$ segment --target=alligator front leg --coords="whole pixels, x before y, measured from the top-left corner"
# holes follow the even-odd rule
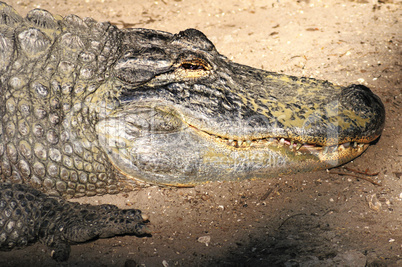
[[[105,238],[117,235],[125,235],[130,234],[141,236],[151,233],[145,225],[148,218],[142,215],[140,210],[132,209],[120,209],[113,205],[102,205],[96,206],[92,205],[69,202],[59,198],[48,196],[36,190],[24,185],[14,184],[0,184],[0,250],[9,250],[15,248],[20,248],[38,241],[45,243],[48,247],[52,249],[51,256],[57,261],[66,261],[70,253],[70,245],[85,242],[99,238]]]

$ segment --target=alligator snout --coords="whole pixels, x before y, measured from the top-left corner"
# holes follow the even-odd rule
[[[351,125],[345,132],[345,139],[348,138],[357,142],[368,143],[376,139],[381,135],[385,120],[385,108],[379,97],[372,92],[368,87],[361,85],[352,85],[343,89],[340,101],[345,109],[344,113],[355,114],[350,120]]]

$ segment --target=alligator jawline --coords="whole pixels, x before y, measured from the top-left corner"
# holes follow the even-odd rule
[[[366,144],[357,142],[348,142],[341,144],[328,146],[324,146],[315,144],[300,143],[294,140],[286,138],[280,137],[272,137],[253,139],[239,139],[237,140],[224,137],[201,130],[194,126],[190,125],[190,127],[194,129],[198,132],[202,133],[213,139],[218,143],[223,144],[231,148],[238,149],[248,149],[270,147],[274,147],[278,148],[283,147],[287,147],[291,151],[297,152],[295,151],[314,153],[318,153],[322,152],[324,154],[329,153],[333,153],[337,151],[341,152],[349,148],[359,151],[363,151]]]

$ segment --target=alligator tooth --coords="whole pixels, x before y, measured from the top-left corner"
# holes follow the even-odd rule
[[[359,144],[358,145],[358,149],[359,151],[363,149],[364,145],[363,143]]]
[[[272,138],[267,139],[267,141],[271,143],[272,143],[276,141],[276,139]]]
[[[336,144],[335,146],[333,146],[331,153],[333,153],[337,151],[338,147]]]
[[[251,146],[252,142],[251,140],[246,140],[246,144],[249,146]]]
[[[298,143],[296,146],[296,150],[298,150],[304,145],[302,143]]]
[[[356,148],[357,146],[357,142],[354,142],[353,144],[353,148]]]
[[[295,142],[293,141],[295,140],[291,140],[289,145],[289,149],[292,150],[293,150]]]
[[[283,138],[282,138],[279,140],[278,147],[280,146],[283,146],[285,142],[285,139]]]
[[[341,151],[345,150],[345,148],[343,144],[341,144],[340,146],[339,144],[338,150]]]
[[[232,139],[229,139],[228,142],[231,143],[235,140]]]
[[[323,151],[322,152],[323,154],[327,154],[328,152],[329,147],[328,146],[324,146],[326,147],[323,147]]]
[[[237,142],[239,147],[243,144],[243,141],[242,140],[238,140]]]

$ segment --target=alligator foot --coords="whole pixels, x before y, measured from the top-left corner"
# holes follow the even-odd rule
[[[92,205],[69,202],[62,199],[46,195],[32,188],[25,185],[15,184],[0,184],[0,250],[9,250],[15,248],[20,248],[35,242],[40,241],[44,243],[52,249],[51,256],[57,261],[66,261],[70,253],[70,245],[85,242],[99,238],[104,238],[130,234],[140,236],[151,234],[145,224],[148,219],[147,216],[141,214],[141,210],[131,209],[120,209],[113,205],[102,205],[96,206]]]

